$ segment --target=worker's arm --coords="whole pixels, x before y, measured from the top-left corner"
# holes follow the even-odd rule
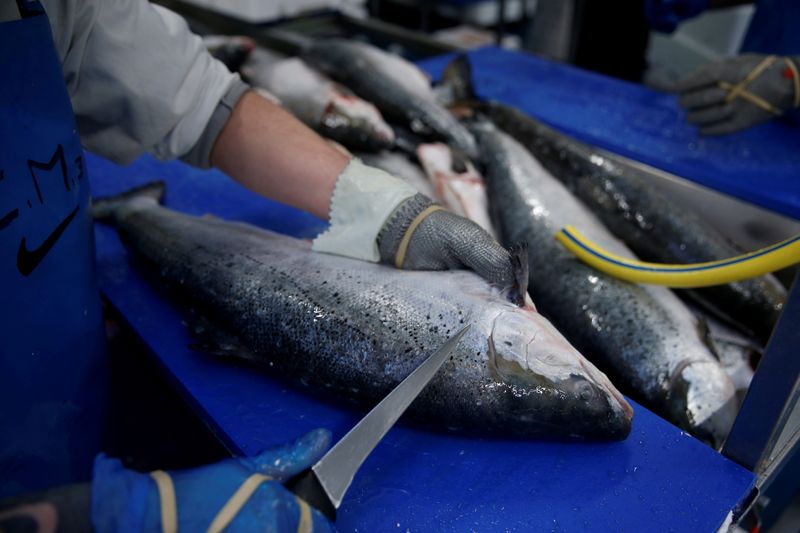
[[[207,166],[210,143],[201,139],[201,134],[209,133],[207,126],[224,95],[232,92],[231,99],[243,92],[245,85],[221,63],[210,56],[199,37],[190,32],[184,19],[176,14],[145,0],[41,0],[49,17],[55,44],[62,63],[64,77],[76,117],[77,127],[84,147],[116,162],[128,163],[147,151],[162,159],[188,157],[193,165]]]
[[[710,9],[724,8],[753,3],[753,0],[645,0],[644,9],[646,17],[651,27],[657,31],[665,33],[672,33],[682,21],[692,18]]]
[[[519,285],[510,254],[476,225],[451,213],[431,212],[423,201],[411,200],[416,193],[401,181],[377,169],[351,161],[275,104],[247,91],[248,87],[207,52],[199,38],[191,33],[182,17],[144,0],[45,0],[84,147],[118,162],[128,162],[147,151],[165,160],[179,157],[201,168],[213,163],[237,181],[256,192],[331,220],[331,228],[316,240],[314,249],[366,260],[386,262],[402,268],[471,268],[495,285],[507,290]]]
[[[232,114],[214,144],[211,154],[211,163],[248,188],[262,195],[310,212],[323,219],[328,219],[331,195],[338,177],[349,162],[349,158],[300,122],[282,108],[253,92],[247,92],[239,99]]]
[[[457,268],[469,268],[506,292],[512,301],[523,303],[527,274],[516,268],[511,255],[477,224],[440,208],[402,181],[381,170],[367,166],[344,155],[277,105],[253,92],[247,92],[239,99],[213,147],[210,161],[230,176],[255,192],[331,220],[331,227],[314,241],[314,250],[376,262],[380,261],[400,268],[437,270]]]

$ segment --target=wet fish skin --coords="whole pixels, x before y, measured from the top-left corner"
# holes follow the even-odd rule
[[[578,261],[554,240],[554,234],[567,223],[576,224],[596,242],[623,256],[632,256],[631,252],[605,230],[597,219],[554,178],[515,140],[486,122],[471,127],[483,152],[482,164],[493,219],[504,243],[528,242],[530,268],[530,290],[537,307],[577,348],[602,369],[630,396],[692,434],[715,445],[719,445],[727,434],[736,412],[734,389],[727,375],[700,339],[692,315],[673,294],[664,288],[635,285],[605,275]]]
[[[445,140],[471,158],[477,155],[475,141],[467,130],[442,106],[438,103],[429,82],[417,67],[395,55],[383,51],[368,44],[349,40],[332,38],[315,41],[300,55],[307,62],[338,81],[363,98],[375,104],[388,119],[409,126],[415,133],[427,135],[437,140]]]
[[[558,132],[515,108],[497,103],[480,105],[481,111],[489,116],[493,122],[528,148],[551,173],[563,182],[600,217],[604,224],[645,261],[684,264],[712,261],[740,255],[742,251],[692,213],[670,203],[663,195],[648,184],[645,177],[637,170],[607,158],[591,147]],[[716,286],[686,291],[690,297],[719,316],[755,335],[762,343],[766,343],[786,301],[786,290],[773,275]]]
[[[309,243],[244,224],[188,216],[157,205],[158,188],[153,186],[113,199],[95,201],[93,210],[97,219],[113,221],[127,247],[152,266],[166,282],[179,289],[214,322],[228,332],[235,331],[243,346],[238,355],[258,362],[309,387],[374,404],[467,321],[474,325],[444,367],[410,408],[414,413],[441,426],[471,431],[536,436],[575,436],[587,438],[621,439],[628,435],[633,411],[609,380],[584,358],[538,313],[515,306],[470,271],[411,272],[341,257],[311,252]]]
[[[390,148],[394,143],[394,132],[373,105],[353,95],[348,91],[298,58],[287,58],[263,48],[255,48],[241,67],[242,76],[254,86],[265,90],[276,97],[285,108],[308,126],[322,135],[351,149],[374,151]]]

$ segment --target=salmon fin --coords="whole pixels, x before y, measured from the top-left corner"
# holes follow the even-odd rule
[[[137,198],[151,198],[158,203],[162,202],[165,192],[166,186],[163,181],[154,181],[129,190],[118,195],[94,199],[92,203],[92,216],[97,220],[103,222],[112,222],[120,208]]]
[[[463,54],[459,54],[446,66],[436,90],[438,96],[441,102],[448,106],[457,106],[462,103],[477,101],[478,97],[475,91],[472,79],[472,70],[471,65],[467,56]]]
[[[509,300],[519,306],[524,307],[526,304],[526,295],[528,290],[529,276],[529,267],[527,251],[528,244],[525,242],[520,242],[511,246],[508,250],[511,257],[514,278],[513,283],[508,295]]]

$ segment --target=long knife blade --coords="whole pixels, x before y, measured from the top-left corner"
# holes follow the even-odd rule
[[[335,511],[339,506],[357,471],[377,444],[429,382],[471,326],[469,323],[453,336],[440,348],[432,354],[398,385],[355,426],[324,455],[310,470],[287,483],[288,487],[331,519],[335,518]]]

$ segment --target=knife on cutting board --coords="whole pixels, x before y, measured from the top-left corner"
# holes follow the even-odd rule
[[[398,385],[316,463],[311,467],[286,482],[286,487],[324,514],[331,521],[335,520],[336,512],[357,471],[371,452],[406,409],[430,381],[455,348],[459,341],[472,325],[468,324],[450,338],[447,342],[424,361]]]

